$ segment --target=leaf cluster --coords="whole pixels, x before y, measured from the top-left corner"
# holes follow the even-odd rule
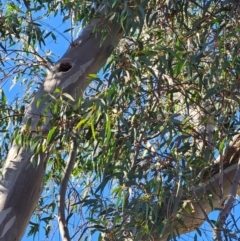
[[[57,89],[58,96],[51,97],[51,102],[42,119],[43,123],[49,112],[51,117],[51,126],[46,135],[42,130],[26,138],[36,156],[43,151],[53,150],[48,162],[47,172],[45,182],[46,188],[40,203],[38,214],[40,218],[48,208],[46,204],[49,196],[54,204],[69,150],[70,139],[75,138],[78,144],[78,152],[66,201],[68,221],[77,217],[79,229],[71,225],[72,236],[82,238],[99,231],[105,233],[107,240],[123,240],[128,237],[134,240],[150,240],[154,237],[161,236],[169,225],[173,227],[172,238],[179,233],[174,228],[178,223],[184,227],[184,213],[192,214],[191,202],[197,201],[192,192],[193,188],[207,180],[211,174],[217,172],[214,161],[234,135],[239,131],[239,31],[240,27],[239,3],[234,1],[111,1],[95,1],[96,6],[104,4],[107,17],[119,23],[125,32],[125,36],[101,71],[101,75],[90,75],[91,82],[83,98],[77,100]],[[76,21],[82,21],[83,25],[95,16],[95,6],[87,1],[27,1],[23,20],[16,20],[21,12],[10,4],[6,13],[7,20],[1,34],[5,38],[14,35],[16,39],[20,39],[22,34],[27,32],[30,37],[25,46],[44,45],[45,38],[57,39],[50,32],[43,32],[42,25],[28,17],[31,11],[45,10],[46,15],[62,13],[64,22],[74,14]],[[208,199],[211,206],[211,193],[206,193],[202,195]],[[0,45],[3,51],[9,51],[8,47]],[[11,23],[16,23],[17,27],[10,28]],[[10,37],[10,47],[14,45]]]

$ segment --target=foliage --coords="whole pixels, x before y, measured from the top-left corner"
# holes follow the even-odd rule
[[[184,224],[183,210],[191,213],[191,205],[181,201],[183,197],[188,201],[196,201],[191,191],[195,187],[209,178],[207,168],[213,173],[215,168],[213,162],[239,128],[239,34],[240,26],[238,1],[135,1],[104,1],[108,18],[118,20],[125,32],[125,36],[99,74],[89,76],[90,84],[83,98],[76,100],[57,89],[56,96],[51,98],[51,104],[46,112],[52,112],[51,129],[47,135],[39,132],[33,136],[27,132],[24,140],[30,142],[31,148],[36,152],[32,162],[36,164],[39,151],[53,150],[48,164],[45,182],[45,188],[30,226],[29,235],[35,235],[39,228],[39,223],[43,220],[46,237],[53,233],[57,196],[64,165],[69,152],[69,141],[74,138],[78,144],[78,154],[69,187],[66,201],[69,226],[73,237],[79,239],[100,231],[107,233],[109,240],[121,240],[130,236],[135,240],[150,240],[154,231],[156,235],[162,235],[167,225]],[[57,35],[64,36],[48,24],[46,19],[53,15],[62,17],[61,21],[65,21],[71,26],[64,31],[72,36],[73,29],[86,24],[94,17],[95,7],[92,2],[84,1],[5,1],[0,20],[0,39],[1,83],[11,80],[26,87],[26,96],[17,101],[15,106],[10,108],[3,91],[1,95],[1,140],[4,144],[1,148],[1,159],[8,150],[9,134],[19,125],[24,108],[29,101],[38,81],[42,82],[46,74],[46,68],[50,68],[56,57],[44,47],[49,39],[57,42]],[[210,194],[205,194],[210,201]],[[175,235],[179,232],[173,228]],[[227,230],[224,235],[230,235]],[[234,216],[231,221],[235,224]],[[97,5],[102,1],[95,1]],[[209,131],[208,127],[214,128]]]

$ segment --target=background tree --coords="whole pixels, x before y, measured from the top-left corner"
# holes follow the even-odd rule
[[[97,232],[103,240],[167,240],[197,228],[198,234],[202,235],[199,225],[206,220],[212,228],[215,240],[237,239],[238,227],[236,215],[225,221],[235,202],[239,179],[239,89],[239,1],[93,1],[4,1],[0,17],[1,49],[1,79],[3,84],[10,79],[26,87],[25,95],[15,99],[10,106],[5,93],[1,91],[1,141],[2,177],[0,181],[0,240],[20,240],[26,227],[29,223],[29,234],[35,236],[42,221],[47,237],[52,234],[56,215],[63,240],[77,240]],[[80,25],[85,26],[76,40],[69,40],[69,49],[57,63],[52,55],[44,51],[47,41],[64,35],[43,21],[53,15],[63,17],[62,21],[69,21],[70,28],[64,32],[72,32]],[[217,208],[221,210],[218,219],[213,221],[208,218],[208,213]],[[103,65],[100,74],[95,74]],[[29,220],[34,210],[34,216]],[[37,80],[41,82],[38,87]]]

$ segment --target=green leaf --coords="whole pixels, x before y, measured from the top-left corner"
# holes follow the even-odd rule
[[[38,99],[36,103],[36,107],[39,108],[42,101],[46,96],[47,95],[44,95],[42,96]]]
[[[1,102],[2,105],[6,105],[7,101],[6,96],[2,88],[0,88]]]
[[[30,118],[28,118],[25,125],[25,130],[29,131],[28,130],[30,129],[31,125],[31,123],[32,119]]]
[[[98,74],[89,74],[87,79],[89,80],[87,81],[91,81],[97,79],[99,77]]]
[[[75,101],[73,97],[69,94],[67,93],[63,93],[62,95],[66,97],[68,99],[72,101]]]
[[[179,60],[176,66],[175,67],[173,73],[174,71],[174,75],[178,76],[181,72],[186,62],[186,60]]]
[[[53,127],[49,132],[47,136],[47,144],[51,143],[53,136],[58,127],[56,126],[57,127]]]
[[[94,121],[91,117],[90,123],[92,134],[92,135],[94,139],[95,141],[96,139],[96,134],[94,125]]]
[[[65,30],[62,32],[65,33],[73,30],[75,28],[69,28]]]
[[[87,119],[81,119],[80,123],[79,121],[75,128],[75,130],[81,129],[79,128],[81,127],[89,120]]]
[[[110,115],[109,117],[108,113],[105,114],[106,118],[105,132],[106,136],[106,142],[108,143],[111,137],[111,128]]]

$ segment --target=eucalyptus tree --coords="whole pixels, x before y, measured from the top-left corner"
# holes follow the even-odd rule
[[[3,1],[0,19],[1,47],[1,83],[11,80],[27,89],[26,93],[10,105],[5,93],[1,91],[1,143],[2,175],[0,181],[0,240],[20,240],[27,226],[29,235],[35,235],[43,225],[46,236],[53,235],[56,218],[63,240],[81,240],[95,233],[103,240],[159,240],[174,239],[179,235],[195,229],[202,235],[200,224],[207,220],[213,231],[214,239],[221,240],[229,238],[236,239],[238,231],[237,217],[232,216],[231,220],[226,221],[236,200],[239,178],[239,85],[239,1],[160,1],[151,0],[139,1],[108,0],[102,1]],[[56,41],[61,37],[66,38],[64,33],[70,33],[69,47],[65,54],[55,63],[55,58],[46,50],[49,39]],[[62,33],[45,21],[55,16],[71,26]],[[213,221],[208,218],[208,213],[216,209],[221,210],[218,219]],[[79,26],[83,27],[78,37],[74,40],[73,33]]]

